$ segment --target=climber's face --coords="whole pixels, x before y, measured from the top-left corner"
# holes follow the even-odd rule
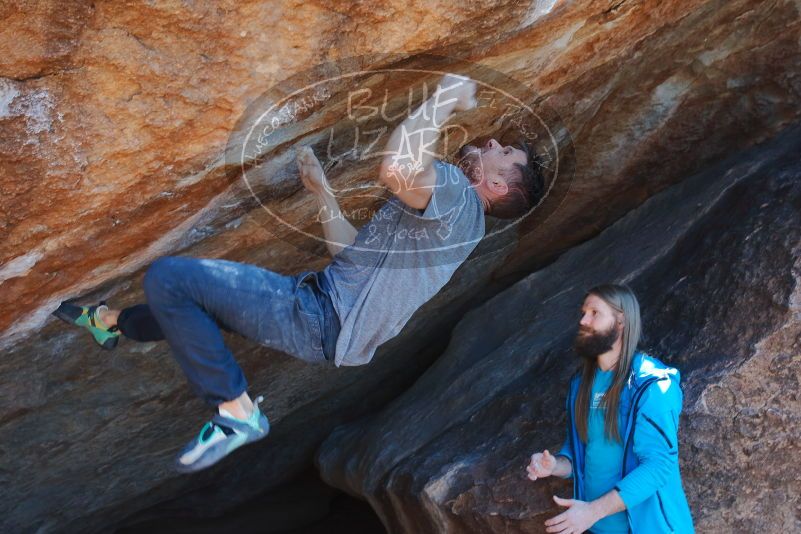
[[[508,182],[518,178],[520,173],[515,164],[527,165],[527,155],[523,150],[509,145],[502,145],[494,139],[489,139],[485,144],[479,147],[471,145],[465,145],[460,150],[458,164],[482,199],[490,201],[503,196],[508,190]]]

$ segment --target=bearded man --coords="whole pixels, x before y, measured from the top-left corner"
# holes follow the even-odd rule
[[[526,471],[530,480],[553,476],[573,479],[573,499],[554,498],[555,502],[568,510],[545,522],[546,532],[568,534],[590,531],[597,534],[618,533],[694,533],[691,514],[681,482],[678,458],[678,429],[682,400],[679,371],[637,350],[641,329],[640,306],[633,292],[626,286],[606,284],[591,289],[584,298],[574,349],[582,361],[582,369],[571,379],[567,401],[567,438],[561,450],[554,456],[547,450],[532,455]]]

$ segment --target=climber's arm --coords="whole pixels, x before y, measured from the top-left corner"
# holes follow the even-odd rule
[[[356,228],[346,219],[342,213],[338,203],[336,197],[327,190],[323,190],[316,196],[319,208],[318,217],[322,224],[328,250],[332,256],[334,256],[348,246],[354,243],[357,233]]]
[[[394,130],[386,146],[378,179],[385,185],[407,205],[417,209],[425,209],[431,197],[436,180],[436,174],[433,164],[441,129],[453,112],[469,109],[475,106],[475,94],[476,84],[468,78],[449,74],[440,81],[434,95],[426,101]]]
[[[316,197],[318,208],[318,219],[322,224],[328,250],[333,257],[343,249],[354,243],[357,231],[347,220],[341,212],[339,205],[333,190],[328,182],[322,167],[310,146],[298,147],[297,163],[299,168],[301,181],[306,189]]]

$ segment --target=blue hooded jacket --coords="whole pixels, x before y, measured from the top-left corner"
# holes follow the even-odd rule
[[[694,532],[691,514],[681,482],[678,459],[678,427],[683,395],[679,384],[680,372],[639,351],[633,358],[631,374],[621,393],[618,413],[620,434],[624,445],[621,479],[615,486],[625,505],[630,531],[635,534],[670,533],[686,534]],[[571,381],[566,405],[568,416],[567,440],[558,454],[567,457],[572,463],[573,499],[584,500],[585,444],[581,441],[574,423],[575,401],[582,375],[576,374]]]

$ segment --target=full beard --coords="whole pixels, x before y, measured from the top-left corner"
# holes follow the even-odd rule
[[[469,145],[465,145],[458,151],[459,158],[456,165],[462,170],[471,183],[475,184],[480,181],[482,174],[481,169],[483,166],[481,159],[481,150],[475,146]]]
[[[596,361],[598,356],[611,350],[618,337],[618,333],[613,325],[609,330],[600,332],[594,331],[589,334],[583,334],[586,330],[579,330],[574,341],[574,349],[578,356],[587,360]]]

